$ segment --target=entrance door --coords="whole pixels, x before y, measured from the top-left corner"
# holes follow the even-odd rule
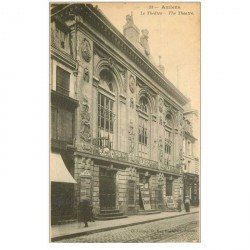
[[[116,207],[116,181],[115,176],[116,178],[116,172],[111,170],[108,170],[100,168],[99,188],[100,208],[102,210],[115,209]]]

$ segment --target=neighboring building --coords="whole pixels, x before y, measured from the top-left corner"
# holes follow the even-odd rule
[[[108,210],[119,215],[137,214],[142,211],[163,210],[171,209],[176,206],[178,197],[183,194],[181,158],[182,154],[182,126],[184,107],[189,100],[164,76],[164,67],[160,65],[156,66],[151,55],[148,43],[149,35],[147,30],[142,30],[142,35],[133,21],[133,17],[128,14],[123,30],[123,35],[109,22],[99,9],[89,4],[60,4],[51,6],[51,58],[50,62],[51,78],[51,160],[51,174],[53,178],[51,186],[51,197],[52,223],[56,223],[62,220],[77,218],[77,210],[79,202],[86,196],[90,198],[96,215],[101,217]],[[193,143],[195,139],[191,134],[184,137]]]
[[[199,144],[199,123],[198,112],[195,110],[189,110],[184,112],[183,140],[183,170],[184,174],[183,176],[184,192],[184,196],[188,195],[190,198],[191,205],[199,205]]]

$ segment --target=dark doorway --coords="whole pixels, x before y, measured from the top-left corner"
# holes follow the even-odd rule
[[[100,168],[99,188],[100,208],[102,210],[106,210],[115,209],[116,207],[116,171],[104,169],[105,168]]]
[[[51,185],[51,224],[56,224],[61,221],[70,220],[74,218],[74,184],[68,183],[62,183],[52,182]]]
[[[170,178],[166,178],[166,196],[172,196],[173,194],[173,182]]]

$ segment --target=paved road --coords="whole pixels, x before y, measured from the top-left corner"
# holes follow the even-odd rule
[[[162,242],[199,242],[199,214],[198,213],[194,214],[191,214],[174,218],[166,219],[154,222],[123,228],[87,235],[59,241],[60,242],[68,242],[72,243],[76,242],[78,243],[82,242],[91,243],[110,243],[114,242],[127,243],[139,243]]]

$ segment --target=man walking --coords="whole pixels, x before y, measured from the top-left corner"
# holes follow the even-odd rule
[[[79,211],[80,209],[79,213],[80,212],[79,220],[84,222],[86,228],[87,226],[88,228],[88,222],[90,221],[91,215],[90,202],[89,198],[85,197],[81,200],[80,204],[79,209],[80,207]]]

